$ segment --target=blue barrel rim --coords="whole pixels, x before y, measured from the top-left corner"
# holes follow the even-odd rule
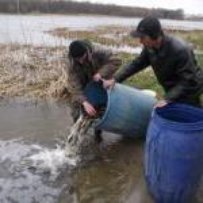
[[[110,110],[111,102],[111,92],[113,91],[121,85],[120,83],[116,83],[113,88],[112,88],[106,90],[107,92],[107,103],[105,111],[101,119],[97,120],[97,122],[95,124],[95,128],[100,128],[106,120],[108,116]],[[134,88],[132,87],[128,86],[130,87],[128,88]]]
[[[193,111],[197,113],[202,113],[203,116],[203,108],[200,108],[185,104],[181,103],[170,103],[172,104],[168,104],[166,107],[158,108],[154,109],[153,115],[152,118],[153,119],[157,120],[158,124],[165,128],[168,128],[181,131],[188,131],[203,130],[203,119],[199,121],[195,122],[190,122],[192,123],[186,122],[180,122],[174,121],[164,118],[160,116],[161,112],[165,110],[165,108],[176,109],[181,108],[189,112]]]
[[[110,110],[111,93],[113,90],[118,84],[114,84],[116,85],[112,88],[111,89],[107,89],[107,103],[105,111],[101,119],[99,119],[95,126],[96,128],[100,128],[98,127],[100,126],[105,122],[107,115],[108,117],[109,108]]]

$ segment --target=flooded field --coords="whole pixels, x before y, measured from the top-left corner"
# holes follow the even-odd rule
[[[3,203],[40,203],[44,202],[51,203],[146,203],[153,203],[146,189],[143,173],[143,154],[144,140],[139,140],[135,141],[129,140],[120,140],[120,136],[104,133],[103,136],[104,140],[102,144],[98,145],[99,153],[92,159],[81,165],[75,165],[74,161],[69,159],[63,160],[62,150],[55,145],[66,136],[72,124],[69,113],[69,109],[65,103],[32,102],[19,99],[17,100],[2,100],[0,103],[0,168],[0,202]],[[33,156],[40,161],[45,160],[48,168],[39,168],[29,167],[24,161]],[[202,203],[202,191],[199,195],[199,199],[198,203]]]
[[[65,27],[75,30],[82,30],[93,29],[98,26],[107,26],[111,25],[118,26],[136,26],[140,19],[138,18],[111,17],[105,16],[78,15],[76,16],[72,15],[68,16],[62,15],[34,15],[36,16],[28,15],[5,15],[1,14],[0,17],[0,43],[15,43],[17,42],[22,44],[47,45],[55,46],[62,45],[67,45],[70,40],[66,40],[52,36],[45,32],[58,28]],[[165,29],[166,28],[184,30],[193,30],[197,29],[199,30],[203,30],[203,22],[186,21],[172,20],[163,20],[161,21]]]
[[[35,16],[13,15],[0,15],[0,60],[0,166],[0,203],[7,203],[153,203],[146,189],[143,172],[143,158],[144,140],[122,140],[120,136],[106,133],[103,134],[103,143],[95,144],[84,162],[79,162],[75,159],[66,156],[64,149],[64,139],[68,134],[73,124],[70,115],[66,100],[55,102],[59,98],[63,98],[64,90],[68,89],[66,81],[64,54],[67,48],[63,46],[69,44],[69,40],[50,35],[47,31],[65,27],[74,30],[82,30],[93,29],[97,26],[111,25],[122,26],[135,26],[140,19],[99,16],[77,16],[49,15]],[[203,22],[195,22],[162,20],[165,27],[178,28],[183,30],[198,29],[203,30]],[[198,203],[203,202],[203,186],[198,195]],[[87,135],[93,136],[92,130]]]
[[[53,103],[39,102],[38,104],[19,100],[3,100],[0,104],[0,127],[1,131],[0,148],[0,202],[5,203],[13,202],[26,203],[38,202],[40,203],[45,202],[49,203],[54,202],[82,203],[99,202],[110,203],[114,202],[133,203],[152,203],[146,190],[143,175],[143,167],[142,163],[143,151],[143,141],[139,140],[137,142],[131,141],[120,141],[118,136],[104,133],[104,140],[102,146],[97,146],[100,151],[94,159],[81,166],[76,166],[69,160],[63,163],[59,169],[55,168],[57,173],[51,173],[45,170],[41,172],[30,167],[25,167],[23,160],[25,160],[33,155],[38,154],[47,151],[46,157],[53,158],[48,156],[50,152],[56,148],[56,143],[66,135],[72,124],[69,115],[69,109],[66,104],[62,103],[57,104]],[[47,159],[49,169],[54,169],[55,165]]]

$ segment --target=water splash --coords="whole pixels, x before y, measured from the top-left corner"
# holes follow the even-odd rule
[[[25,166],[29,169],[31,169],[36,173],[38,173],[49,174],[52,179],[55,179],[59,175],[63,168],[64,169],[68,167],[71,168],[75,167],[77,163],[78,162],[76,157],[72,158],[66,156],[66,153],[64,149],[59,146],[58,145],[56,149],[49,149],[43,148],[37,153],[23,159],[20,164]]]
[[[80,116],[73,126],[70,131],[70,133],[67,137],[67,139],[65,145],[65,149],[67,156],[71,157],[75,157],[82,156],[82,151],[83,153],[84,148],[89,147],[94,140],[92,139],[93,137],[92,135],[88,134],[88,131],[93,123],[93,119],[91,119],[81,114]]]
[[[93,120],[88,118],[83,115],[82,114],[70,130],[70,132],[64,141],[64,145],[57,145],[55,149],[39,148],[37,153],[33,154],[30,156],[25,158],[21,161],[21,165],[23,165],[30,169],[34,170],[37,173],[45,173],[50,175],[55,178],[60,174],[62,169],[70,168],[74,168],[78,164],[85,160],[85,161],[91,159],[95,156],[95,148],[91,146],[93,146],[94,142],[94,137],[90,134],[86,133],[89,129],[93,122]]]
[[[0,167],[0,171],[9,177],[9,174],[13,175],[20,174],[28,170],[31,173],[41,175],[46,175],[49,180],[54,180],[58,177],[65,171],[71,172],[77,165],[82,164],[94,158],[95,154],[94,147],[96,148],[99,146],[95,146],[95,140],[89,129],[93,121],[94,120],[89,119],[82,115],[81,115],[77,122],[73,125],[68,136],[66,132],[65,138],[60,140],[61,142],[58,141],[55,148],[49,148],[35,144],[36,145],[32,145],[26,144],[22,139],[4,141],[0,141],[0,164],[2,164],[2,167]],[[8,170],[5,169],[8,168]]]
[[[27,157],[34,152],[42,149],[42,147],[37,145],[30,145],[26,144],[20,139],[10,140],[0,141],[0,169],[1,173],[0,182],[0,202],[4,203],[5,202],[24,202],[28,203],[37,202],[47,202],[54,203],[61,192],[63,188],[57,188],[51,185],[47,185],[39,174],[33,174],[30,170],[26,170],[22,167],[21,162],[25,157]]]

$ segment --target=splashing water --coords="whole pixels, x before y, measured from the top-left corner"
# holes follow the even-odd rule
[[[71,129],[70,133],[67,137],[67,139],[65,145],[66,154],[70,157],[77,157],[82,155],[84,148],[90,146],[93,140],[94,139],[91,139],[93,136],[87,133],[89,129],[93,123],[93,119],[91,119],[81,114],[80,116],[74,125]]]
[[[56,202],[55,200],[61,192],[63,188],[57,188],[43,180],[42,177],[37,174],[33,174],[30,170],[25,170],[25,168],[21,165],[21,161],[26,157],[35,152],[42,149],[39,145],[30,145],[26,144],[20,139],[14,139],[12,140],[0,140],[0,170],[1,174],[0,181],[0,203],[13,202],[24,202],[28,203],[39,202],[47,202],[52,203]]]
[[[37,153],[28,157],[21,161],[21,165],[23,165],[30,169],[32,169],[37,173],[43,173],[50,174],[50,176],[55,177],[57,177],[60,173],[61,170],[66,168],[67,166],[72,167],[76,166],[77,162],[77,159],[67,157],[64,148],[62,148],[59,146],[58,145],[56,149],[49,149],[43,148]]]
[[[93,144],[95,139],[92,135],[87,133],[87,132],[93,123],[93,119],[90,119],[83,115],[81,115],[76,122],[72,127],[69,134],[65,139],[64,146],[57,145],[56,149],[52,149],[42,148],[41,147],[37,153],[26,158],[20,163],[30,169],[35,169],[33,170],[39,173],[49,173],[51,176],[56,177],[59,175],[61,170],[67,168],[67,166],[71,167],[75,167],[79,163],[84,160],[88,160],[93,158],[94,156],[95,149]]]

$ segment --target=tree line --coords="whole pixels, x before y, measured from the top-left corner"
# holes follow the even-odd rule
[[[90,14],[109,15],[113,16],[136,17],[142,17],[151,14],[156,16],[160,18],[171,19],[184,19],[184,12],[182,9],[172,10],[159,8],[155,9],[150,9],[137,7],[121,6],[113,5],[95,4],[87,2],[79,2],[60,0],[0,0],[0,13],[21,13],[25,14],[33,12],[38,13],[45,13],[68,14],[80,14],[78,13],[86,14]]]

